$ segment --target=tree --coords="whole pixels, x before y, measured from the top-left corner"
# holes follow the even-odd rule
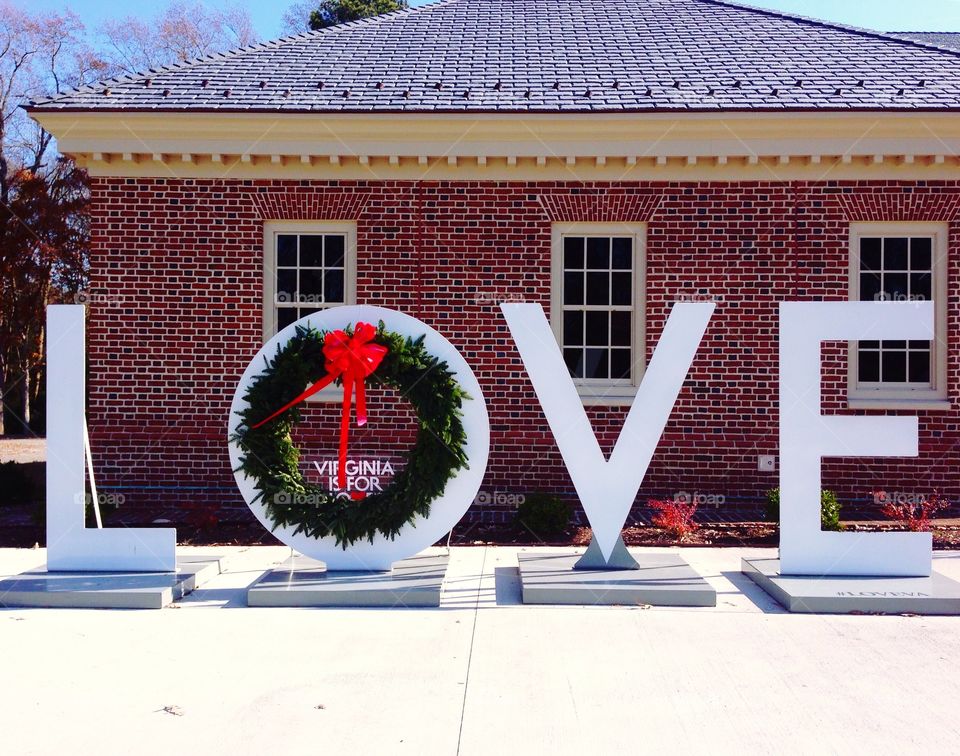
[[[44,310],[47,304],[75,301],[84,284],[88,269],[88,245],[89,227],[87,211],[89,197],[86,174],[69,159],[61,159],[41,175],[23,167],[9,178],[11,202],[0,206],[0,249],[14,253],[2,255],[2,279],[0,283],[0,373],[16,376],[19,399],[20,418],[24,430],[30,430],[31,405],[37,398],[41,382],[38,375],[43,356],[45,332]]]
[[[317,30],[344,23],[409,8],[408,0],[321,0],[318,7],[316,3],[300,3],[292,7],[285,17],[286,28],[292,32],[296,31]]]
[[[175,2],[148,23],[131,18],[106,24],[100,34],[105,43],[100,55],[90,44],[83,24],[74,13],[29,13],[0,0],[0,434],[4,433],[4,415],[15,409],[23,431],[30,429],[31,405],[37,403],[42,380],[46,304],[75,301],[87,284],[89,231],[87,175],[71,161],[58,155],[53,137],[22,111],[22,104],[111,77],[204,56],[232,47],[246,46],[256,41],[249,13],[238,5],[210,10],[200,2]]]
[[[258,40],[248,11],[237,4],[220,8],[209,8],[200,2],[175,2],[148,22],[132,16],[102,24],[100,34],[105,43],[105,52],[117,74],[135,74],[154,68],[182,62],[230,49],[249,46]]]
[[[29,429],[31,402],[36,399],[38,383],[35,379],[43,351],[45,305],[78,288],[85,273],[86,228],[86,177],[72,162],[59,160],[52,137],[20,109],[25,99],[59,93],[67,86],[80,86],[102,76],[108,68],[83,41],[83,24],[73,12],[29,15],[7,3],[0,3],[0,433],[4,431],[3,418],[10,396],[15,398],[24,431]]]

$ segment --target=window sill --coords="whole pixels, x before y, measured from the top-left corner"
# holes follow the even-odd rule
[[[944,399],[932,397],[928,398],[905,398],[901,399],[889,398],[850,397],[847,402],[848,409],[904,410],[923,411],[949,411],[952,407],[952,402],[948,399]]]
[[[578,387],[578,391],[584,406],[590,406],[594,407],[603,406],[631,406],[636,396],[636,388],[628,389],[621,387],[609,390],[593,387]]]

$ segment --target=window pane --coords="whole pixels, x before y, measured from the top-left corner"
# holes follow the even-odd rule
[[[345,255],[345,236],[341,235],[328,235],[324,237],[324,265],[327,267],[343,267]]]
[[[631,324],[632,313],[624,311],[611,312],[611,344],[615,346],[632,346]]]
[[[866,351],[862,350],[859,352],[858,369],[858,380],[861,382],[879,382],[880,378],[879,356],[879,352],[875,351]]]
[[[632,305],[632,298],[633,278],[631,273],[614,273],[612,276],[612,305],[627,306]]]
[[[580,272],[564,273],[564,280],[563,303],[566,305],[582,305],[584,301],[584,274]]]
[[[880,346],[880,341],[860,341],[859,345],[861,349],[868,349],[879,350]]]
[[[907,273],[891,273],[885,272],[883,278],[883,293],[885,301],[906,301],[908,297]]]
[[[584,269],[584,239],[581,237],[564,237],[564,269]]]
[[[299,302],[305,302],[318,303],[323,302],[323,272],[319,270],[300,270]]]
[[[277,265],[292,267],[297,265],[297,237],[293,235],[277,235]]]
[[[564,360],[572,378],[584,378],[583,350],[574,348],[566,348],[563,350],[564,356]]]
[[[908,378],[910,382],[930,383],[930,351],[911,351],[909,355],[909,374]]]
[[[908,238],[884,238],[884,249],[883,266],[886,271],[897,270],[906,270],[908,266],[908,260],[907,256],[908,242]]]
[[[290,270],[278,270],[276,275],[277,285],[276,302],[293,302],[296,296],[297,286],[297,272],[295,268]]]
[[[586,345],[607,346],[609,343],[609,325],[608,321],[609,315],[608,311],[590,311],[586,313]]]
[[[301,318],[306,317],[313,314],[321,311],[321,308],[299,308],[299,317]]]
[[[564,312],[563,319],[563,346],[582,346],[584,342],[584,313],[580,311]]]
[[[590,379],[605,379],[609,378],[608,360],[608,349],[603,349],[589,348],[585,350],[585,356],[584,377]]]
[[[631,351],[628,349],[615,349],[611,351],[610,361],[611,363],[610,368],[611,378],[618,379],[630,379],[631,375]]]
[[[932,299],[932,278],[930,273],[912,273],[910,276],[910,293],[913,299],[917,300],[928,301]]]
[[[891,352],[883,351],[881,359],[881,379],[885,382],[904,382],[906,379],[906,353],[898,351]]]
[[[277,309],[277,329],[280,330],[294,322],[297,318],[297,312],[296,308],[288,307],[282,307]]]
[[[860,243],[860,248],[861,270],[874,271],[878,271],[882,269],[881,246],[881,238],[861,238]]]
[[[630,238],[614,238],[612,242],[612,268],[619,270],[628,270],[632,269],[632,256],[633,240]]]
[[[860,278],[860,301],[874,301],[878,300],[881,289],[880,275],[876,273],[871,273],[861,273]]]
[[[344,280],[344,274],[343,270],[327,270],[324,274],[324,301],[328,303],[342,303],[345,301]]]
[[[911,240],[910,259],[910,266],[913,271],[932,269],[932,240],[929,238],[915,238]]]
[[[304,267],[323,267],[323,237],[318,235],[300,235],[300,265]]]
[[[587,268],[593,270],[607,270],[610,266],[610,241],[609,237],[599,238],[594,237],[587,240]]]
[[[606,272],[594,272],[592,271],[587,273],[587,290],[586,303],[589,305],[606,305],[610,303],[610,274]]]

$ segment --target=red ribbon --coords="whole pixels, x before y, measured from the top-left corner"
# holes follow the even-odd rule
[[[358,427],[367,423],[364,380],[377,369],[388,351],[386,347],[372,342],[377,332],[375,327],[367,323],[357,322],[352,337],[340,329],[326,334],[323,350],[327,375],[313,384],[289,403],[252,427],[257,429],[319,391],[340,377],[344,391],[341,419],[338,472],[338,484],[341,490],[346,489],[346,469],[351,401],[355,390],[356,396],[356,416]],[[366,495],[362,493],[352,493],[351,498],[362,499]]]

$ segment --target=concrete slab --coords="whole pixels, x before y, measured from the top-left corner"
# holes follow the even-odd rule
[[[790,614],[741,571],[741,559],[776,558],[776,549],[689,547],[678,551],[718,591],[716,608],[522,605],[516,547],[453,547],[438,611],[305,610],[293,608],[247,609],[248,585],[291,555],[284,546],[224,547],[223,572],[176,604],[177,610],[158,612],[0,609],[0,642],[5,650],[3,674],[16,683],[0,687],[4,754],[95,753],[99,756],[165,756],[180,743],[205,756],[311,752],[321,732],[325,751],[337,753],[562,756],[621,753],[625,751],[802,755],[813,753],[937,754],[959,742],[960,617]],[[44,550],[0,549],[0,576],[18,573],[45,562]],[[960,551],[934,553],[936,571],[960,581]],[[522,552],[582,554],[583,548],[527,547]],[[923,697],[922,723],[915,707],[904,706],[904,694]],[[210,548],[180,547],[177,553],[208,553]]]
[[[266,573],[247,590],[248,606],[272,607],[438,607],[449,560],[447,554],[423,554],[395,563],[390,572],[348,571],[328,571],[324,563],[305,557],[297,557],[286,560],[281,566]]]
[[[221,572],[220,557],[212,555],[194,555],[177,557],[177,573],[95,572],[49,572],[43,567],[0,580],[0,606],[11,607],[111,609],[159,609],[171,604]]]
[[[960,615],[960,583],[935,571],[930,577],[916,577],[784,576],[779,573],[779,559],[746,559],[742,559],[742,571],[790,612],[801,613],[828,613],[833,614],[866,613],[934,615]]]
[[[716,592],[678,553],[648,553],[636,551],[631,553],[639,568],[620,570],[575,568],[580,555],[565,553],[540,553],[518,554],[523,600],[525,604],[624,605],[648,604],[658,606],[716,606]]]

